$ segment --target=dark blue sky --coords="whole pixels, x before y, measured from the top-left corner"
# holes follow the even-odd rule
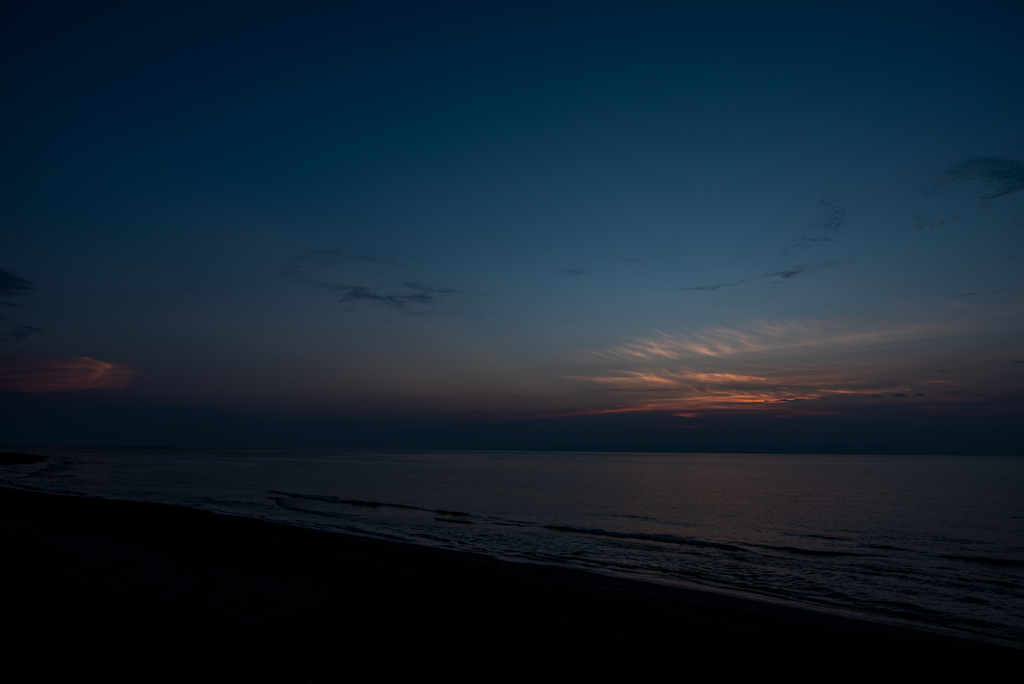
[[[177,442],[238,441],[244,421],[270,421],[295,443],[503,446],[518,425],[546,425],[529,447],[600,448],[595,430],[623,448],[715,448],[741,432],[748,447],[785,451],[798,431],[818,431],[816,445],[841,444],[857,429],[888,425],[871,448],[903,450],[899,426],[937,444],[935,425],[1011,435],[1021,409],[1024,257],[1024,12],[1017,3],[466,3],[374,3],[28,4],[3,16],[0,212],[0,398],[20,419],[0,432],[7,441],[119,441],[116,426],[96,435],[70,425],[126,423],[128,413],[174,411]],[[355,439],[353,429],[369,416],[382,431]],[[129,439],[165,444],[168,427]],[[445,437],[424,437],[426,425],[443,425]]]

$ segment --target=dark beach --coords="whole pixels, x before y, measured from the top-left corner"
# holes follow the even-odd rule
[[[1024,650],[719,595],[553,567],[505,562],[478,555],[322,532],[179,507],[1,489],[8,653],[31,659],[43,672],[98,673],[109,678],[152,678],[203,672],[203,679],[246,676],[283,681],[347,679],[358,662],[380,675],[393,670],[437,671],[453,676],[555,668],[586,672],[619,666],[644,669],[659,662],[697,672],[803,673],[837,677],[875,673],[991,674],[1024,667]]]

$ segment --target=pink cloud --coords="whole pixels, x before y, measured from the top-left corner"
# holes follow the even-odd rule
[[[125,387],[135,376],[137,372],[121,364],[105,362],[88,357],[77,357],[66,361],[34,358],[9,358],[0,358],[0,390],[31,393],[52,392],[61,392],[92,389],[116,389]]]

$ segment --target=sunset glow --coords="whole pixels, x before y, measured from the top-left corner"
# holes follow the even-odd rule
[[[13,32],[8,41],[19,60],[9,83],[2,188],[5,220],[0,232],[0,399],[13,417],[7,439],[79,439],[51,425],[115,425],[127,415],[156,439],[254,445],[274,438],[282,444],[639,450],[785,449],[1002,451],[1017,443],[1012,415],[1024,408],[1024,100],[1015,22],[965,8],[893,9],[881,20],[835,8],[671,4],[531,7],[386,10],[371,3],[357,12],[343,5],[250,12],[244,22],[184,6],[138,31],[82,15],[61,32]]]

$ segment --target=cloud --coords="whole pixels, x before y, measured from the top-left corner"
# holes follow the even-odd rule
[[[684,288],[683,289],[694,291],[716,291],[723,288],[732,287],[747,281],[750,278],[734,282],[715,285],[707,285]]]
[[[832,262],[828,263],[811,265],[808,264],[800,265],[760,276],[757,278],[771,278],[776,277],[782,280],[789,279],[798,275],[816,273],[848,263],[849,262]]]
[[[849,261],[837,261],[819,264],[803,264],[755,276],[751,276],[730,282],[712,285],[706,285],[684,288],[680,288],[692,291],[714,291],[729,287],[733,287],[753,280],[775,278],[777,283],[785,281],[799,275],[816,273],[850,263]]]
[[[0,390],[29,393],[62,392],[95,389],[117,389],[125,387],[138,372],[121,364],[105,362],[88,357],[78,357],[65,361],[48,359],[0,357]]]
[[[614,387],[610,388],[606,388],[595,390],[597,392],[665,392],[672,391],[672,388],[665,387],[663,388],[652,388],[640,389],[625,387]]]
[[[462,297],[481,296],[480,292],[464,288],[450,287],[417,281],[408,281],[396,283],[379,282],[373,285],[357,282],[370,277],[382,277],[379,267],[375,276],[367,276],[365,266],[385,267],[389,270],[403,265],[396,254],[383,254],[335,249],[310,250],[293,257],[290,263],[277,271],[280,277],[316,290],[334,295],[341,304],[364,304],[383,307],[411,315],[445,314],[458,313],[451,310],[451,304]],[[344,272],[345,281],[328,280],[323,274],[331,270]]]
[[[982,199],[995,199],[1024,189],[1024,161],[1003,157],[977,157],[959,163],[947,169],[942,180],[935,186],[934,191],[950,183],[959,182],[973,185],[977,188]]]
[[[350,262],[376,264],[388,266],[399,266],[403,264],[400,252],[396,251],[374,253],[366,250],[352,250],[336,248],[326,248],[328,249],[310,250],[293,257],[294,265],[325,268],[333,266],[340,262]]]
[[[947,299],[957,299],[969,297],[983,296],[988,295],[997,294],[1006,291],[1006,287],[1002,289],[985,291],[971,292],[956,295],[948,296]]]
[[[909,341],[941,337],[954,331],[949,325],[921,324],[878,329],[855,330],[839,323],[812,322],[754,323],[742,328],[716,328],[685,334],[660,334],[591,353],[590,359],[600,367],[587,374],[571,377],[618,393],[625,403],[614,410],[684,410],[696,408],[747,408],[802,401],[887,395],[921,394],[926,386],[936,388],[952,386],[952,382],[907,369],[906,363],[865,352]],[[666,393],[658,398],[640,394],[653,391]],[[637,393],[630,401],[629,392]]]
[[[30,281],[12,272],[0,269],[0,297],[24,296],[37,290]],[[39,328],[21,324],[8,318],[0,317],[0,341],[18,341],[23,340],[32,335],[41,332]],[[17,304],[7,301],[0,301],[0,305],[12,308],[20,308]]]
[[[818,213],[817,217],[805,235],[801,235],[796,243],[792,244],[782,251],[780,255],[795,259],[797,250],[819,247],[837,240],[842,234],[842,228],[848,224],[847,210],[843,205],[823,199],[818,202]]]
[[[27,338],[42,331],[41,329],[31,326],[19,324],[16,322],[6,318],[0,317],[0,341],[19,341]]]
[[[359,285],[347,285],[308,280],[304,283],[318,289],[329,291],[338,295],[338,301],[342,303],[355,302],[367,302],[380,305],[407,313],[422,314],[435,312],[436,305],[443,299],[460,295],[472,296],[478,293],[456,288],[450,288],[415,282],[406,282],[393,289],[389,289]]]
[[[842,227],[848,223],[846,208],[839,204],[824,199],[819,201],[819,214],[814,224],[813,228],[833,236],[838,235]]]
[[[0,269],[0,296],[14,296],[27,294],[36,291],[35,288],[30,281],[12,272]]]
[[[792,322],[778,323],[756,322],[741,328],[713,328],[686,334],[660,334],[654,338],[639,339],[598,352],[599,356],[610,359],[632,359],[655,360],[661,358],[675,360],[706,358],[726,358],[748,353],[759,354],[781,350],[805,350],[812,347],[858,346],[928,338],[949,333],[951,327],[935,324],[919,324],[890,328],[862,330],[851,330],[841,325],[814,321],[806,323]]]

